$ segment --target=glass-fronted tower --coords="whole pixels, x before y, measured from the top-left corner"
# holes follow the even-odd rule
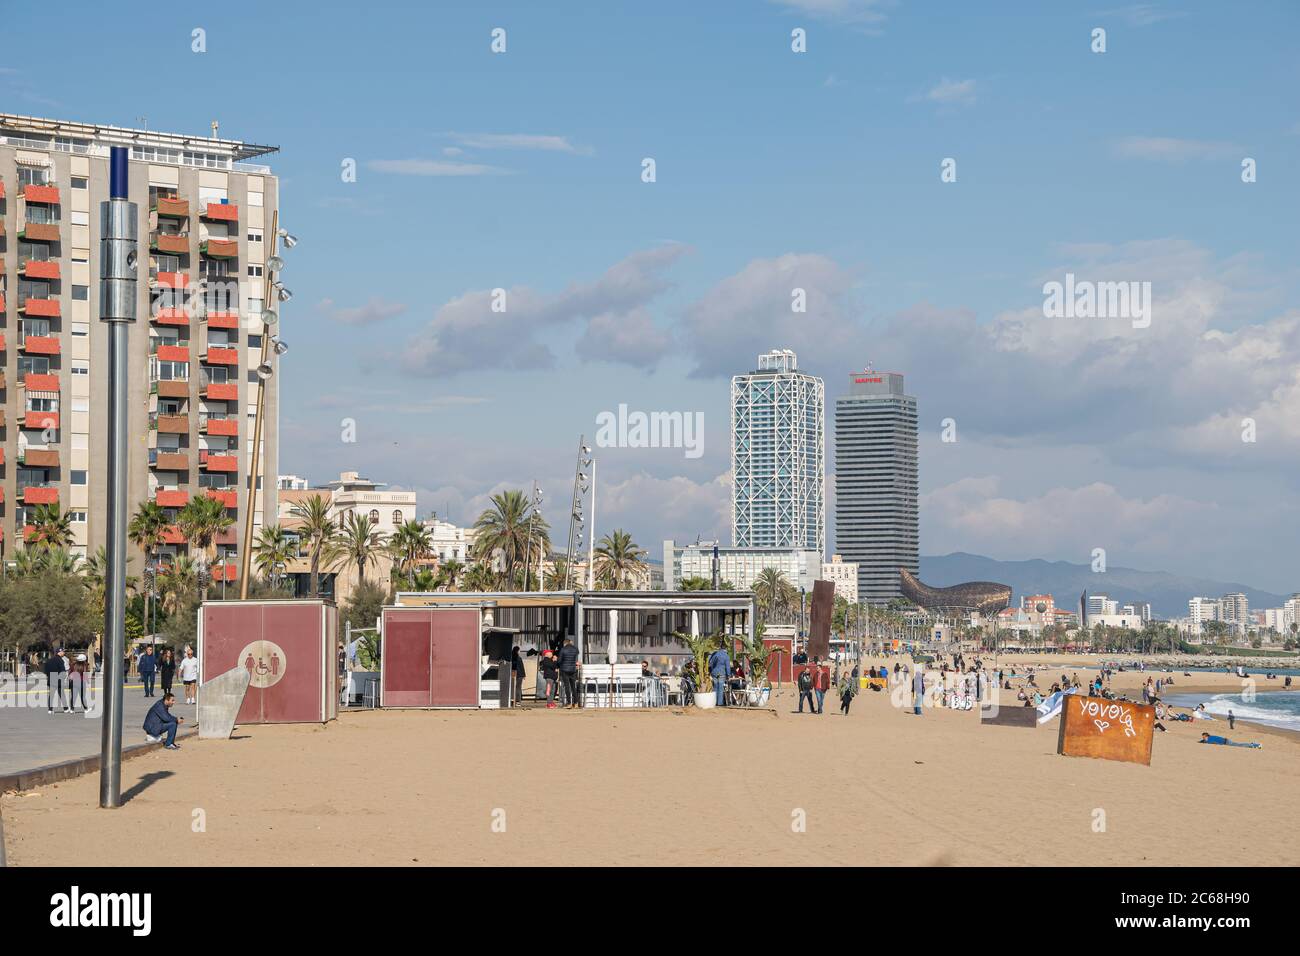
[[[733,476],[732,527],[734,545],[739,548],[786,548],[815,550],[819,556],[825,554],[825,484],[824,384],[821,379],[798,370],[795,352],[783,348],[759,356],[757,370],[733,377],[731,389],[731,420]]]
[[[919,574],[917,399],[905,394],[902,373],[868,371],[851,374],[849,394],[836,399],[834,425],[835,435],[836,549],[845,561],[858,563],[859,600],[881,604],[901,595],[899,569]]]

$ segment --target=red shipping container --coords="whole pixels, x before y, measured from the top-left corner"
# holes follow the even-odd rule
[[[252,675],[236,724],[322,722],[336,718],[338,702],[338,611],[333,602],[284,600],[240,601],[207,601],[199,611],[197,652],[200,666],[200,684],[238,666],[245,666]]]
[[[482,610],[477,607],[420,607],[416,608],[385,608],[382,613],[381,706],[387,708],[425,708],[446,707],[475,708],[480,706],[480,687],[482,644]]]

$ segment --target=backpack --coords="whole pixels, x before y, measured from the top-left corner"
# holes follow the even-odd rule
[[[798,685],[800,690],[805,692],[812,689],[812,678],[809,670],[805,669],[800,675],[798,679]]]

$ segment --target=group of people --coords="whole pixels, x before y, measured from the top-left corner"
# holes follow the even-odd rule
[[[94,676],[85,653],[79,653],[75,660],[69,660],[64,648],[60,647],[46,659],[42,669],[46,677],[47,689],[47,713],[56,713],[56,699],[58,703],[57,709],[66,714],[74,713],[79,702],[83,712],[88,710],[85,691]]]
[[[165,649],[161,656],[154,654],[154,647],[150,644],[137,656],[137,668],[143,683],[145,697],[155,697],[155,681],[160,682],[162,691],[165,696],[171,693],[175,677],[178,671],[185,688],[186,704],[195,705],[198,676],[198,662],[191,647],[186,646],[182,660],[177,664],[172,649]]]

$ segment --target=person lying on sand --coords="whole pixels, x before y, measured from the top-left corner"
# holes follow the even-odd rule
[[[1199,743],[1251,748],[1254,749],[1262,749],[1262,744],[1255,742],[1234,742],[1225,737],[1212,735],[1207,732],[1202,734]]]

